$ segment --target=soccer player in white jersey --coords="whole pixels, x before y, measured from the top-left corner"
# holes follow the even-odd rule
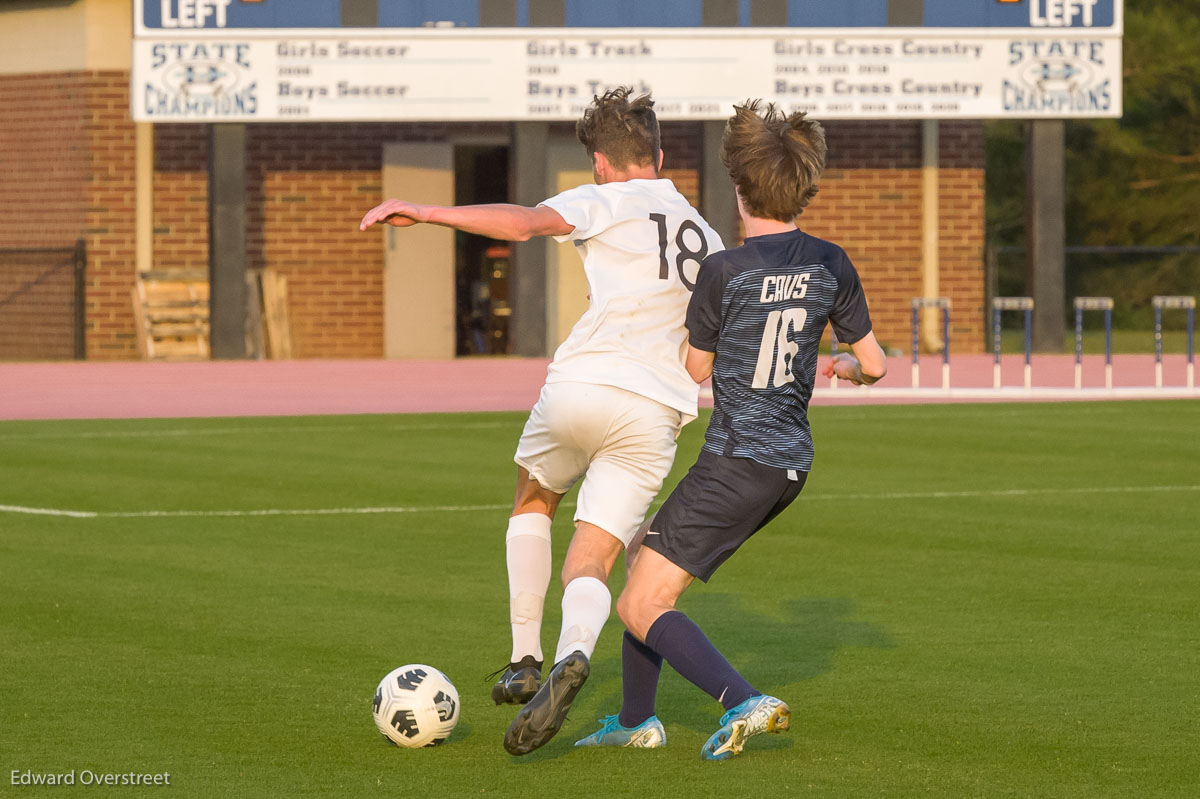
[[[803,232],[794,222],[817,191],[827,152],[822,126],[799,113],[787,115],[756,101],[738,107],[726,127],[721,156],[735,184],[747,238],[742,246],[715,254],[703,262],[686,318],[690,341],[685,365],[697,380],[713,377],[714,409],[699,458],[650,522],[617,609],[627,628],[622,649],[623,703],[619,713],[606,718],[598,731],[576,743],[582,746],[656,747],[665,744],[665,732],[655,713],[656,692],[663,660],[725,707],[720,727],[702,748],[702,758],[719,760],[738,755],[750,736],[788,729],[790,714],[787,704],[754,688],[724,657],[690,618],[675,608],[677,599],[696,578],[706,582],[726,559],[799,496],[812,463],[814,450],[806,412],[814,386],[822,332],[828,322],[854,353],[838,355],[823,371],[856,384],[871,384],[886,374],[886,359],[873,334],[866,299],[856,270],[842,247]]]
[[[612,605],[606,581],[619,554],[631,541],[671,467],[681,426],[696,416],[698,389],[682,363],[687,339],[683,320],[701,259],[723,248],[719,237],[668,180],[657,177],[662,160],[658,122],[649,95],[633,98],[624,86],[596,98],[577,124],[577,135],[592,159],[595,183],[564,191],[532,208],[506,204],[442,207],[390,200],[367,212],[359,229],[383,222],[399,227],[428,222],[498,239],[522,241],[540,235],[574,243],[583,261],[590,292],[590,305],[555,354],[540,396],[526,424],[516,451],[517,487],[506,539],[513,646],[509,665],[491,693],[495,703],[526,703],[506,733],[504,746],[512,754],[527,754],[551,739],[590,672],[589,660]],[[574,532],[562,571],[562,628],[546,683],[540,684],[543,656],[540,637],[544,598],[551,575],[551,522],[561,498],[581,478]]]

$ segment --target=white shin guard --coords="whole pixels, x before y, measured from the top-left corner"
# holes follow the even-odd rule
[[[590,659],[593,654],[598,636],[611,611],[611,594],[605,583],[593,577],[581,577],[573,580],[565,587],[562,602],[562,629],[555,656],[555,664],[577,649]]]
[[[527,655],[533,655],[539,661],[543,659],[540,637],[545,595],[551,578],[551,518],[541,513],[529,513],[510,517],[506,538],[506,553],[510,598],[510,617],[513,645],[510,661],[515,663]]]

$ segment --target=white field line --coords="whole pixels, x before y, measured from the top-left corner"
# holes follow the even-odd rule
[[[1003,489],[978,491],[934,492],[895,492],[805,496],[801,494],[801,500],[856,500],[935,499],[978,498],[994,498],[1057,495],[1090,495],[1114,493],[1142,493],[1195,492],[1200,491],[1200,485],[1179,485],[1177,486],[1127,486],[1030,489]]]
[[[12,505],[6,505],[0,504],[0,513],[7,513],[31,515],[41,515],[78,518],[96,518],[98,514],[94,512],[42,508]]]
[[[75,518],[138,518],[309,516],[477,512],[509,510],[511,504],[480,504],[475,505],[389,506],[304,509],[190,510],[154,510],[117,512],[40,508],[15,505],[0,505],[0,513],[55,516]],[[1200,492],[1200,485],[1162,485],[1158,486],[1128,486],[978,490],[973,491],[886,492],[845,494],[801,494],[800,502],[829,501],[856,501],[923,500],[973,498],[999,498],[1036,496]],[[574,503],[565,501],[560,507],[573,507]]]
[[[502,504],[451,506],[387,506],[347,508],[301,509],[259,509],[255,510],[173,511],[100,512],[95,515],[102,518],[146,518],[169,517],[248,517],[293,516],[356,515],[418,513],[426,512],[433,513],[512,510],[512,503]]]
[[[46,432],[0,434],[0,441],[70,439],[170,438],[179,437],[237,435],[271,435],[280,433],[339,432],[386,431],[402,432],[436,430],[463,430],[516,428],[517,422],[477,422],[473,423],[425,423],[382,425],[300,425],[288,426],[185,428],[166,428],[154,430]]]

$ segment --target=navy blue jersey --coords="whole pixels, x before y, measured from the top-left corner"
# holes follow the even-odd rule
[[[691,346],[715,353],[713,372],[714,408],[703,449],[718,455],[749,458],[769,466],[809,472],[814,454],[806,411],[814,388],[822,331],[830,321],[839,341],[854,344],[873,329],[858,274],[841,247],[798,231],[751,237],[740,247],[710,255],[702,262],[686,318]]]

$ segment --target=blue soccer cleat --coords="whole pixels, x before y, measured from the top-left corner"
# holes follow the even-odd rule
[[[724,714],[721,719],[722,725],[708,740],[701,751],[702,758],[708,760],[724,760],[741,753],[747,738],[766,732],[781,732],[788,729],[790,724],[790,711],[787,704],[774,697],[760,695],[748,699]]]
[[[656,716],[652,716],[638,726],[630,728],[620,724],[617,715],[610,715],[600,720],[602,726],[598,731],[576,742],[575,747],[600,746],[638,748],[656,748],[665,746],[666,740],[664,728]]]

